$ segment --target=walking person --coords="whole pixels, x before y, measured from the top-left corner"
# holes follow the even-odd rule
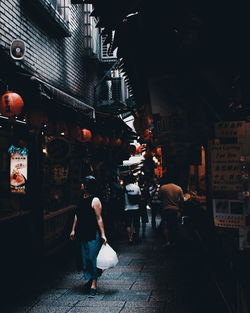
[[[95,297],[97,290],[97,278],[102,275],[102,271],[96,267],[96,259],[103,242],[106,245],[107,240],[105,233],[103,220],[101,215],[102,211],[102,205],[99,198],[96,197],[97,189],[97,183],[95,177],[91,176],[86,176],[83,182],[83,194],[77,207],[72,228],[70,235],[70,239],[73,240],[77,237],[80,243],[81,249],[83,268],[84,279],[88,281],[84,286],[87,290],[89,294],[89,297]]]
[[[153,177],[153,181],[152,182],[149,186],[150,203],[151,211],[151,222],[152,230],[155,231],[156,231],[157,227],[156,226],[156,222],[157,214],[160,214],[161,210],[161,202],[159,198],[159,193],[160,185],[157,177]]]
[[[139,186],[135,183],[135,179],[133,175],[129,175],[126,180],[126,184],[124,188],[125,193],[124,194],[125,202],[124,206],[124,210],[125,222],[129,245],[133,244],[133,242],[138,242],[139,238],[140,220],[140,216],[139,203],[141,195],[141,191]]]
[[[159,192],[159,199],[161,200],[162,210],[162,218],[161,224],[164,236],[165,242],[163,245],[164,247],[174,245],[176,244],[178,224],[178,219],[181,215],[181,207],[184,200],[184,196],[183,191],[181,187],[174,183],[174,179],[169,177],[166,180],[164,184],[160,187]]]
[[[142,228],[142,238],[145,239],[146,237],[146,224],[147,224],[149,220],[148,219],[147,206],[149,199],[149,195],[147,182],[144,177],[141,177],[139,180],[139,185],[141,192],[141,198],[139,204],[140,215]]]

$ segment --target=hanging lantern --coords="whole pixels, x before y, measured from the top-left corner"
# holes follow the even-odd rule
[[[96,134],[93,138],[93,141],[94,145],[98,146],[102,144],[103,142],[103,137],[102,136],[97,134],[97,136]]]
[[[16,116],[20,114],[24,105],[24,104],[23,100],[20,95],[11,91],[7,91],[6,93],[2,95],[0,105],[0,111],[4,116],[9,117]]]
[[[143,134],[144,140],[149,141],[152,137],[152,133],[150,129],[146,129]]]
[[[80,130],[80,136],[79,141],[83,142],[87,142],[91,141],[92,138],[92,134],[90,130],[84,128]]]
[[[119,138],[115,138],[117,139],[114,139],[113,143],[115,147],[117,147],[121,146],[122,142],[123,141]]]
[[[106,136],[106,137],[103,138],[104,145],[107,146],[110,144],[110,138]]]
[[[141,154],[142,152],[142,146],[137,146],[136,149],[136,154]]]

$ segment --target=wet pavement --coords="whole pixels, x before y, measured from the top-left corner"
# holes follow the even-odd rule
[[[88,313],[197,313],[226,312],[225,307],[216,289],[213,279],[191,238],[183,238],[179,246],[172,248],[163,248],[161,238],[153,233],[149,224],[147,224],[146,238],[136,245],[129,246],[125,239],[109,243],[117,252],[120,260],[116,267],[104,271],[98,282],[98,295],[94,298],[89,298],[83,290],[83,284],[82,273],[77,270],[75,263],[67,259],[63,266],[42,277],[30,288],[25,288],[7,302],[1,309],[0,313],[21,313],[25,312],[36,313]]]

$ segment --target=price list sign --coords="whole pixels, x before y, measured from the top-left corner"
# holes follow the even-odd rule
[[[241,185],[241,175],[242,177],[241,168],[241,164],[240,160],[241,156],[241,144],[211,144],[210,148],[211,154],[211,170],[212,178],[211,176],[212,190],[215,191],[240,191],[242,186]]]

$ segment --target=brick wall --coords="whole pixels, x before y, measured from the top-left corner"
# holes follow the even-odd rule
[[[26,55],[23,61],[21,61],[21,65],[31,73],[39,77],[49,83],[79,98],[89,105],[93,105],[94,87],[98,81],[97,74],[97,69],[98,63],[93,62],[83,58],[83,51],[84,47],[82,35],[83,19],[83,5],[72,5],[70,27],[71,37],[64,37],[54,33],[51,27],[46,26],[46,15],[42,24],[38,13],[27,9],[23,4],[25,0],[0,0],[0,48],[5,49],[7,54],[12,40],[18,38],[23,40],[26,44]]]

